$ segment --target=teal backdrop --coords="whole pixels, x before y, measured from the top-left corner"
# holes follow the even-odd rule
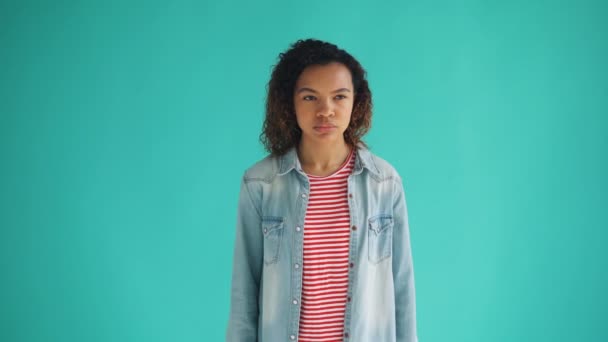
[[[88,1],[1,1],[0,14],[0,340],[8,342],[222,341],[227,320],[234,230],[239,183],[245,168],[266,155],[258,139],[263,117],[266,84],[278,55],[297,39],[312,37],[333,42],[355,55],[367,70],[375,101],[373,127],[366,139],[374,152],[391,162],[404,177],[410,220],[416,279],[419,337],[421,342],[518,341],[608,341],[608,3],[604,1],[305,1]]]

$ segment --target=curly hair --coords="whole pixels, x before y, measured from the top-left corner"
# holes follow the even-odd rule
[[[347,67],[351,74],[355,96],[349,125],[344,134],[345,142],[353,147],[359,144],[367,146],[361,139],[369,130],[371,126],[372,106],[372,98],[366,77],[366,72],[357,60],[347,52],[330,43],[314,39],[297,40],[289,49],[278,56],[279,61],[274,67],[267,88],[266,109],[262,132],[260,136],[260,140],[267,151],[276,156],[280,156],[299,143],[302,133],[296,119],[293,95],[296,82],[304,69],[312,65],[324,65],[334,62],[340,63]]]

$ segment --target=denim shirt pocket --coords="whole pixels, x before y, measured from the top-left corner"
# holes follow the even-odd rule
[[[276,263],[278,259],[280,249],[280,245],[283,233],[284,222],[282,217],[272,217],[268,216],[262,218],[262,230],[264,237],[264,261],[267,265]]]
[[[392,216],[387,214],[379,214],[368,219],[368,258],[371,263],[378,263],[391,256],[392,246],[392,237],[394,221]]]

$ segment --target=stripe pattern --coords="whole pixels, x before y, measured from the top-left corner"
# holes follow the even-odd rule
[[[309,201],[305,217],[303,241],[303,267],[302,302],[299,330],[299,342],[320,341],[341,341],[344,330],[344,318],[348,287],[350,220],[347,193],[347,182],[354,165],[355,157],[354,148],[341,167],[331,175],[324,177],[309,175],[310,189]]]

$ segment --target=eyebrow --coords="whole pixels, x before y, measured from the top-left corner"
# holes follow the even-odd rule
[[[314,93],[318,93],[317,91],[311,88],[303,87],[296,92],[296,94],[302,93],[300,92],[308,91]],[[332,93],[345,92],[350,92],[350,89],[346,88],[342,88],[332,91]]]

